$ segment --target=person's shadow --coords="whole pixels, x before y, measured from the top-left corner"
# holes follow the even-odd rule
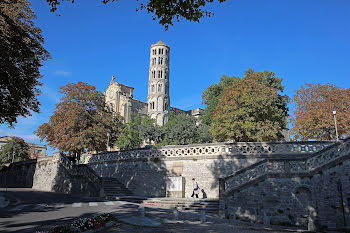
[[[205,189],[200,190],[202,191],[203,199],[207,198],[207,195],[205,191],[203,190]]]

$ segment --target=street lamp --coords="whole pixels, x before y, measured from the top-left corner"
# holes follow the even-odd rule
[[[110,151],[109,142],[110,133],[108,131],[107,134],[107,138],[108,136],[107,141],[107,151]]]
[[[333,111],[333,115],[335,124],[336,136],[336,140],[338,141],[339,140],[338,135],[337,125],[336,120],[336,110],[334,107]]]

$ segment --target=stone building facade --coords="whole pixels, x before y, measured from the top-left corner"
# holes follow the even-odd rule
[[[41,145],[29,142],[25,142],[28,144],[29,148],[29,158],[32,159],[43,157],[47,156],[47,149],[46,145]],[[2,148],[12,137],[10,136],[3,136],[1,137],[0,138],[0,152]]]
[[[149,80],[148,85],[148,90],[147,103],[133,98],[133,88],[117,82],[115,82],[115,77],[113,76],[110,83],[104,93],[106,98],[105,100],[107,105],[115,112],[120,114],[124,118],[126,122],[130,121],[131,116],[139,114],[143,115],[147,115],[156,120],[157,124],[161,126],[165,124],[168,120],[168,116],[170,111],[180,114],[182,113],[198,117],[205,111],[199,108],[187,111],[172,107],[170,107],[170,97],[169,93],[170,85],[170,68],[169,64],[170,60],[170,47],[160,40],[160,41],[155,44],[151,45],[150,52]]]

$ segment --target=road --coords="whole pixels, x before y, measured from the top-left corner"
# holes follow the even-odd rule
[[[86,198],[78,196],[48,192],[37,191],[30,189],[15,189],[11,188],[6,193],[6,197],[11,201],[9,206],[0,209],[0,232],[4,233],[11,232],[34,232],[52,229],[54,226],[68,224],[79,218],[92,216],[101,213],[111,213],[118,219],[137,216],[138,204],[120,201],[110,201],[100,198]],[[277,229],[266,228],[260,225],[258,226],[237,223],[233,224],[226,219],[221,219],[214,215],[207,215],[207,222],[203,224],[199,222],[199,213],[191,211],[182,211],[180,217],[181,221],[177,222],[171,221],[172,217],[172,210],[156,208],[146,208],[146,216],[158,222],[162,223],[161,227],[146,227],[130,225],[121,223],[119,226],[103,231],[108,233],[125,232],[161,233],[166,232],[172,233],[179,232],[229,232],[250,233],[273,232],[286,232],[281,229]],[[5,196],[5,189],[0,188],[0,196]],[[288,230],[288,232],[293,232],[293,230]]]
[[[112,213],[120,218],[132,215],[137,212],[138,205],[120,201],[108,201],[101,198],[85,198],[71,195],[37,191],[30,189],[8,189],[6,195],[11,201],[10,205],[0,210],[0,232],[32,232],[36,230],[43,230],[52,228],[52,226],[65,224],[69,223],[78,218],[85,217],[90,217],[99,213]],[[5,194],[5,189],[0,189],[0,194],[4,196]]]

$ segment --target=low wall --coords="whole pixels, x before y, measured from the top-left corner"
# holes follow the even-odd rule
[[[180,176],[184,177],[185,183],[185,197],[190,197],[193,190],[191,178],[195,177],[198,183],[200,188],[204,190],[208,198],[215,198],[219,197],[219,178],[226,177],[236,171],[254,164],[267,158],[289,158],[304,157],[329,145],[333,142],[326,142],[298,142],[294,143],[288,142],[260,143],[220,143],[180,146],[168,146],[156,148],[104,153],[92,155],[85,157],[85,161],[100,177],[111,177],[116,178],[126,186],[131,191],[136,195],[155,197],[162,197],[166,195],[166,185],[167,177],[176,176]]]
[[[32,160],[12,163],[4,165],[0,168],[0,187],[19,188],[19,187],[28,188],[32,187],[33,183],[33,177],[35,172],[36,164],[36,160],[34,159]]]
[[[322,230],[331,229],[341,229],[350,224],[350,137],[310,156],[306,158],[295,159],[288,161],[284,159],[267,159],[251,166],[243,169],[227,177],[220,182],[221,197],[226,201],[226,215],[238,220],[277,225],[287,225],[308,227],[312,229]]]

